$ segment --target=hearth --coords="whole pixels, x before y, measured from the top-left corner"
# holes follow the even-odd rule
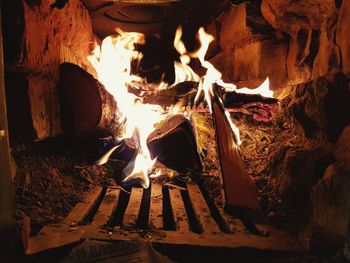
[[[1,194],[1,209],[9,212],[0,217],[4,233],[12,233],[13,239],[1,238],[1,247],[9,247],[5,260],[12,259],[47,261],[54,255],[60,256],[57,262],[118,259],[134,254],[146,261],[158,260],[193,261],[194,251],[201,250],[199,260],[232,260],[232,256],[246,260],[258,260],[252,255],[262,255],[261,261],[294,259],[320,260],[324,257],[339,260],[349,259],[350,198],[346,188],[350,185],[349,153],[350,93],[350,40],[345,30],[350,24],[349,1],[230,1],[226,0],[206,1],[165,0],[139,1],[61,0],[43,1],[17,0],[2,4],[3,71],[5,96],[0,103],[4,110],[0,120],[1,164],[4,168],[1,180],[6,189]],[[175,252],[180,248],[186,250],[190,258]],[[113,243],[111,250],[97,249]],[[205,258],[206,250],[215,256]],[[126,248],[125,255],[120,254],[122,246]],[[158,252],[171,258],[162,258]]]

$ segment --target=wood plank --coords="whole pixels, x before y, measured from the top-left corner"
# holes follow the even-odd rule
[[[174,188],[170,188],[169,186],[169,192],[170,200],[176,225],[177,231],[187,232],[190,231],[189,221],[186,212],[181,194],[180,189]]]
[[[86,197],[83,202],[77,204],[69,214],[63,221],[64,224],[68,225],[72,225],[80,223],[87,215],[91,210],[97,202],[98,198],[101,194],[102,190],[103,190],[101,186],[99,186],[89,191]]]
[[[236,143],[237,139],[230,125],[234,125],[231,120],[229,115],[226,115],[225,109],[216,87],[214,87],[214,95],[212,98],[212,114],[216,137],[217,148],[220,164],[221,173],[223,181],[225,196],[225,205],[228,207],[244,207],[256,210],[260,210],[257,192],[254,184],[245,169],[240,153],[239,149]]]
[[[150,212],[149,214],[150,220],[149,220],[151,228],[156,229],[163,229],[163,200],[162,189],[162,185],[155,183],[153,183],[151,187],[151,193],[150,208]]]
[[[108,188],[101,204],[99,207],[97,212],[93,219],[92,225],[102,226],[108,223],[118,203],[120,191],[120,189],[116,189]]]
[[[202,224],[204,232],[215,233],[217,233],[221,232],[217,224],[213,218],[210,213],[210,210],[197,184],[192,183],[188,183],[187,186],[188,192],[192,206],[200,223]]]
[[[123,227],[134,227],[139,213],[142,199],[143,192],[143,188],[137,188],[133,187],[131,191],[131,193],[128,205],[123,218],[123,224],[122,222]]]

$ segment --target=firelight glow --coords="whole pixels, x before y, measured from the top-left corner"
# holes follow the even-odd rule
[[[117,29],[119,36],[110,36],[105,38],[100,46],[97,45],[92,55],[87,58],[94,67],[97,73],[99,80],[116,101],[118,108],[122,115],[116,121],[125,123],[125,131],[118,140],[128,138],[132,139],[135,144],[137,151],[137,156],[127,165],[123,171],[124,177],[123,181],[138,179],[141,185],[145,188],[149,187],[150,181],[148,175],[156,161],[156,158],[152,159],[147,144],[147,138],[154,131],[157,124],[172,115],[179,114],[182,105],[174,105],[166,112],[160,105],[146,104],[142,102],[142,98],[128,92],[128,84],[134,81],[144,82],[145,80],[138,76],[131,74],[131,61],[142,59],[142,54],[135,49],[135,44],[143,44],[145,41],[145,37],[142,33],[129,32],[127,33]],[[202,91],[211,112],[212,108],[211,100],[213,96],[213,87],[217,84],[227,89],[242,93],[255,94],[260,92],[263,96],[272,97],[273,93],[269,89],[268,78],[261,86],[256,89],[236,89],[235,84],[224,83],[221,78],[222,74],[208,61],[205,60],[205,55],[210,44],[215,39],[205,32],[204,28],[199,28],[198,35],[200,46],[198,50],[191,53],[187,52],[185,45],[181,39],[182,35],[182,30],[180,26],[176,32],[174,40],[174,46],[180,55],[180,62],[174,61],[175,77],[175,84],[187,81],[195,81],[199,83],[195,103],[199,98]],[[196,74],[189,65],[192,58],[199,59],[202,67],[206,69],[206,74],[201,77]],[[241,145],[238,128],[233,123],[227,110],[225,113],[236,138],[236,144]],[[119,147],[114,147],[102,158],[100,164],[106,162],[113,151]],[[162,89],[168,87],[162,83],[158,85],[158,89]],[[159,176],[156,172],[152,177]]]

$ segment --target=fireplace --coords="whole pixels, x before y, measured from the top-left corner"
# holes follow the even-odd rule
[[[50,261],[54,254],[64,261],[81,262],[110,258],[129,260],[134,256],[147,261],[166,260],[162,254],[179,263],[195,259],[204,261],[219,259],[225,262],[234,259],[247,261],[292,260],[316,261],[324,259],[349,260],[350,197],[347,190],[350,185],[349,150],[350,108],[349,60],[350,40],[346,34],[350,21],[348,1],[232,1],[187,1],[177,0],[139,1],[61,0],[53,1],[16,0],[2,4],[2,25],[5,95],[4,122],[0,122],[4,161],[4,192],[1,205],[9,214],[4,216],[4,231],[11,232],[14,242],[2,238],[3,246],[10,247],[8,256],[25,260]]]

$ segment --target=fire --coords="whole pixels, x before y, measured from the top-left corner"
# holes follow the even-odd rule
[[[143,55],[135,50],[135,43],[144,43],[144,35],[139,33],[126,33],[119,31],[120,35],[116,37],[110,36],[104,39],[101,45],[96,47],[93,53],[89,58],[98,75],[98,79],[113,96],[117,103],[118,107],[122,114],[120,121],[125,121],[125,133],[119,139],[130,138],[134,141],[137,151],[137,155],[134,160],[129,163],[123,171],[125,181],[133,179],[139,179],[142,186],[148,189],[149,183],[148,172],[153,166],[156,160],[152,159],[147,144],[147,139],[150,133],[153,131],[156,124],[166,118],[166,115],[160,106],[142,103],[139,97],[129,92],[127,86],[133,81],[141,81],[140,77],[131,74],[131,62],[135,59],[140,59]]]
[[[126,167],[123,171],[125,181],[133,179],[139,179],[141,184],[144,188],[148,188],[149,184],[149,177],[148,175],[155,163],[156,159],[152,159],[147,144],[147,139],[150,133],[154,131],[156,125],[171,115],[177,114],[180,110],[181,105],[175,105],[170,110],[165,112],[160,106],[142,103],[142,98],[128,92],[128,84],[134,81],[144,81],[138,76],[131,74],[131,61],[142,59],[142,54],[136,50],[135,44],[143,44],[145,40],[145,36],[140,33],[131,32],[127,33],[117,30],[119,36],[110,36],[104,39],[101,45],[96,47],[92,54],[88,58],[96,70],[99,80],[113,96],[122,115],[118,121],[125,123],[125,130],[118,140],[129,138],[133,140],[136,146],[137,152],[137,156]],[[175,84],[185,81],[195,81],[199,83],[198,91],[194,101],[198,101],[201,93],[204,92],[205,98],[211,112],[211,100],[214,95],[213,90],[217,84],[229,90],[241,93],[255,94],[259,92],[264,96],[270,97],[274,95],[269,89],[268,79],[258,88],[254,90],[246,89],[248,88],[238,89],[234,84],[224,83],[221,78],[222,74],[208,61],[205,60],[205,55],[210,44],[215,39],[205,32],[204,28],[200,28],[198,32],[200,47],[196,52],[189,53],[186,49],[185,45],[181,39],[182,35],[181,27],[177,29],[174,40],[174,46],[180,55],[180,62],[174,61],[175,77]],[[191,59],[199,59],[202,67],[206,69],[206,74],[201,77],[194,72],[189,65]],[[228,118],[231,128],[236,136],[236,141],[238,145],[241,143],[238,129],[231,120],[228,110],[225,113]],[[106,155],[100,160],[100,164],[106,162],[112,153],[119,146],[116,146],[106,153]],[[162,83],[158,85],[158,89],[162,89],[167,86]],[[159,174],[157,172],[151,176],[154,177]]]
[[[245,88],[237,89],[236,91],[237,93],[252,94],[259,94],[265,97],[273,98],[274,97],[274,93],[269,87],[269,78],[267,77],[263,83],[257,88],[253,89]]]

